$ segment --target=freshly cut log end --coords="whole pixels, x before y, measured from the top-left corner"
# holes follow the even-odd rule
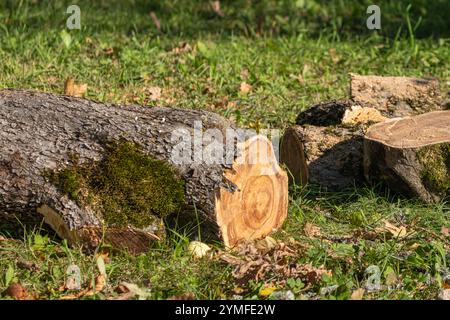
[[[280,162],[285,165],[288,170],[289,183],[295,183],[299,185],[307,185],[309,175],[308,172],[308,165],[306,157],[304,144],[302,138],[303,136],[301,127],[290,127],[286,129],[280,143]]]
[[[410,197],[417,197],[430,203],[448,199],[450,194],[450,111],[437,111],[416,116],[390,120],[370,127],[365,136],[364,143],[364,169],[366,178],[372,182],[382,181],[392,190]]]
[[[379,76],[367,76],[351,74],[351,79],[350,94],[353,101],[363,107],[369,107],[378,109],[384,116],[391,117],[399,117],[417,115],[425,112],[443,110],[443,99],[440,92],[438,79],[403,77]]]
[[[271,142],[263,136],[257,135],[239,145],[240,155],[234,162],[232,169],[225,170],[224,177],[238,187],[236,191],[232,192],[222,187],[217,194],[216,201],[216,212],[217,220],[225,245],[231,247],[235,245],[241,240],[247,240],[259,238],[267,235],[282,226],[287,215],[288,191],[288,178],[286,172],[281,169],[277,162]]]
[[[285,164],[292,177],[291,181],[301,185],[308,183],[319,186],[328,191],[336,191],[362,184],[364,180],[362,164],[362,131],[357,128],[331,127],[305,126],[295,126],[286,130],[281,142],[280,162]]]

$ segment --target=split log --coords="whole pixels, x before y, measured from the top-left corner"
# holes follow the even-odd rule
[[[387,120],[377,109],[361,107],[350,100],[339,100],[315,105],[300,113],[296,120],[297,125],[287,129],[281,141],[280,160],[287,168],[290,173],[290,181],[302,185],[308,183],[317,185],[328,191],[336,191],[354,187],[363,183],[364,179],[362,164],[362,140],[365,128],[370,124]]]
[[[439,83],[438,79],[426,78],[400,77],[380,76],[367,76],[351,74],[350,96],[353,102],[363,107],[377,108],[384,116],[391,117],[401,117],[415,115],[433,111],[442,110],[444,102],[440,92]]]
[[[411,197],[418,197],[424,201],[430,203],[448,199],[450,195],[450,111],[437,111],[416,116],[390,120],[370,127],[365,136],[364,143],[364,169],[366,178],[372,182],[383,181],[391,190]]]
[[[328,191],[338,191],[361,184],[364,180],[362,161],[363,132],[359,127],[348,128],[336,126],[334,127],[323,127],[306,125],[304,126],[295,126],[288,128],[285,132],[281,141],[280,154],[280,162],[286,165],[291,182],[303,185],[307,183],[320,186]]]
[[[4,222],[18,219],[23,223],[39,224],[42,218],[62,237],[73,243],[80,243],[88,247],[97,246],[101,241],[134,253],[146,251],[151,243],[159,238],[154,225],[147,228],[138,228],[132,225],[121,226],[107,225],[93,207],[81,206],[61,190],[44,172],[61,172],[70,164],[75,155],[81,166],[104,161],[108,141],[128,141],[139,146],[143,154],[168,164],[184,183],[185,206],[177,214],[192,222],[200,222],[202,232],[222,239],[227,246],[232,246],[240,240],[261,237],[281,226],[287,214],[287,175],[278,165],[270,141],[261,135],[255,135],[239,142],[231,155],[231,161],[208,161],[208,154],[195,151],[199,146],[206,150],[213,138],[205,139],[198,144],[195,134],[210,129],[226,138],[228,129],[236,129],[233,125],[218,115],[204,111],[157,107],[149,108],[138,106],[120,106],[65,96],[27,91],[13,90],[1,90],[0,96],[0,221]],[[182,141],[193,141],[194,149],[187,162],[173,156]],[[228,155],[229,149],[223,150],[228,141],[214,150],[219,153],[223,151]],[[255,150],[264,161],[255,160]],[[191,152],[190,144],[180,152]],[[235,142],[236,137],[232,137],[230,141]]]

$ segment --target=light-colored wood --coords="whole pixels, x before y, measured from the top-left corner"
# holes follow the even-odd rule
[[[432,112],[412,117],[398,118],[374,125],[366,132],[366,139],[375,140],[392,147],[407,148],[414,148],[450,141],[450,110],[445,111],[440,111]]]
[[[270,141],[263,136],[257,135],[238,146],[242,152],[235,161],[231,170],[226,170],[224,176],[238,187],[237,191],[233,192],[223,189],[219,191],[216,198],[217,222],[220,228],[225,245],[231,247],[243,239],[248,240],[259,238],[268,234],[282,225],[287,215],[288,179],[287,175],[278,164]]]

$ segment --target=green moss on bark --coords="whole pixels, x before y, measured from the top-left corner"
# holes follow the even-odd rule
[[[81,206],[88,206],[101,216],[107,226],[113,226],[120,227],[129,225],[139,228],[145,228],[160,223],[161,219],[172,213],[177,212],[184,203],[184,182],[169,164],[146,155],[133,143],[122,141],[108,145],[107,152],[103,160],[95,163],[80,165],[77,161],[71,166],[51,174],[51,179],[58,188]]]
[[[423,166],[421,173],[422,181],[436,193],[445,199],[450,198],[450,143],[435,145],[422,148],[418,153],[419,160]]]

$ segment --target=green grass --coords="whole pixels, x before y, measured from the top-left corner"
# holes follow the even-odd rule
[[[435,76],[440,78],[443,92],[449,91],[450,30],[445,12],[446,1],[411,1],[411,6],[405,1],[380,1],[382,16],[382,30],[376,33],[365,28],[366,8],[370,1],[283,1],[263,1],[260,5],[247,1],[222,1],[223,19],[214,14],[206,1],[128,1],[78,1],[82,16],[82,30],[65,30],[65,1],[1,1],[0,13],[0,88],[15,87],[62,93],[65,80],[70,77],[88,85],[87,97],[108,102],[162,105],[211,110],[234,120],[241,126],[283,128],[294,121],[298,112],[314,103],[348,96],[348,73],[424,76]],[[289,215],[285,227],[274,236],[284,242],[292,238],[309,245],[308,249],[296,253],[295,262],[328,268],[333,274],[317,284],[300,289],[302,285],[292,280],[278,290],[290,289],[300,298],[347,299],[354,289],[364,285],[368,277],[365,271],[371,264],[380,267],[383,289],[365,294],[364,299],[435,299],[442,285],[442,280],[449,272],[449,240],[441,232],[441,227],[449,227],[449,205],[445,203],[427,206],[410,200],[397,199],[376,189],[334,194],[322,194],[310,189],[304,190],[294,186],[290,191]],[[188,238],[175,233],[148,254],[135,257],[122,253],[111,253],[107,266],[108,288],[92,298],[103,298],[115,295],[113,289],[122,281],[132,282],[149,289],[152,298],[164,298],[188,292],[205,299],[231,298],[237,285],[230,265],[214,259],[193,260],[187,250]],[[42,230],[25,230],[23,237],[9,238],[7,227],[1,226],[0,231],[8,240],[0,241],[0,293],[13,281],[19,281],[31,292],[43,299],[54,299],[66,294],[57,290],[64,283],[66,267],[74,263],[80,267],[85,287],[93,280],[97,271],[95,256],[83,254],[79,248],[68,248],[65,243]],[[384,220],[406,227],[412,234],[399,240],[376,232]],[[250,281],[241,285],[243,298],[256,298],[262,282]],[[323,236],[307,238],[303,229],[307,221],[319,227]],[[18,261],[33,262],[38,268],[37,272],[18,267]],[[156,29],[149,15],[153,10],[161,22],[161,31]],[[241,82],[249,83],[253,88],[248,94],[240,93]],[[388,273],[396,273],[397,283],[385,286]],[[161,97],[155,101],[151,95],[152,87],[162,88]],[[320,295],[321,289],[335,285],[337,289],[329,294]],[[176,53],[174,49],[186,47],[185,42],[193,49]],[[258,25],[260,12],[266,12],[264,21]]]

